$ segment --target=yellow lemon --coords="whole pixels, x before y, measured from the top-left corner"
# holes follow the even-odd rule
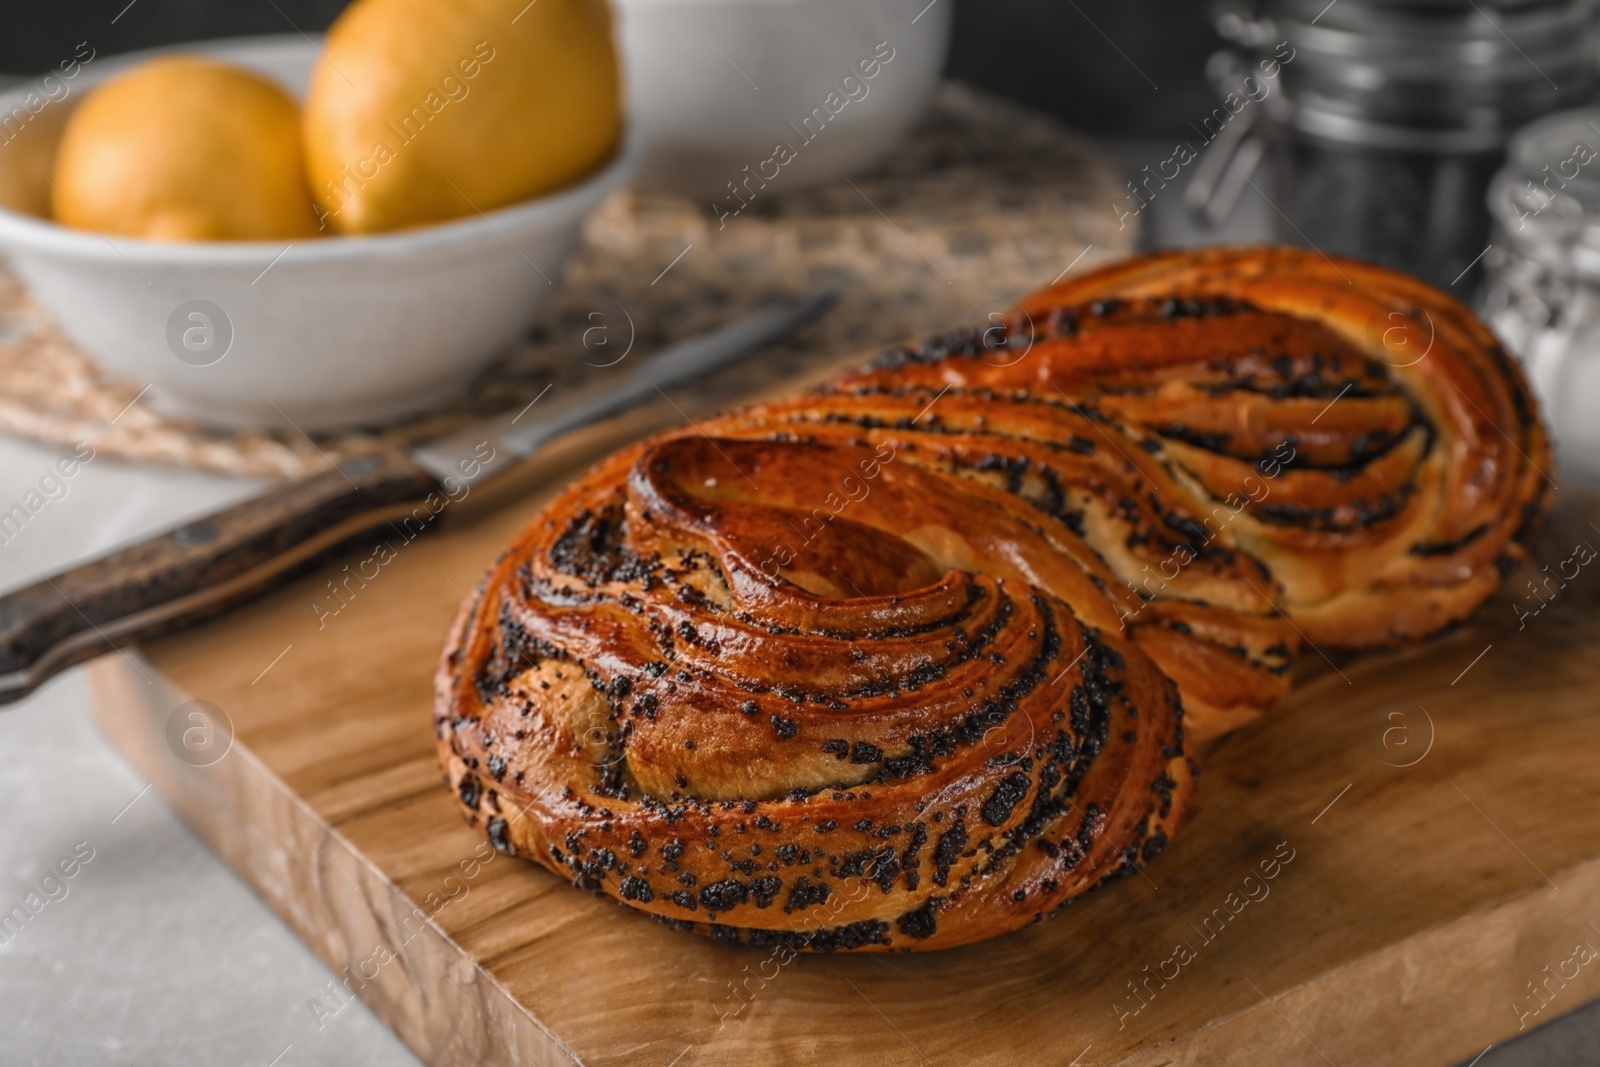
[[[305,105],[305,143],[311,188],[331,228],[347,233],[369,233],[426,224],[485,212],[573,184],[599,168],[616,150],[622,124],[620,75],[607,0],[380,0],[357,0],[334,23],[312,77]]]
[[[94,88],[68,120],[57,152],[51,190],[53,216],[62,224],[77,228],[164,241],[257,240],[312,236],[319,230],[305,178],[298,111],[295,101],[278,85],[255,73],[197,56],[173,55],[144,62]]]

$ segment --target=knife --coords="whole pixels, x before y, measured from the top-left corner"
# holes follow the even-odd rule
[[[460,499],[470,487],[503,474],[561,435],[634,408],[671,388],[690,383],[743,360],[829,309],[837,294],[821,290],[800,299],[775,302],[723,328],[666,348],[621,381],[603,379],[569,395],[566,403],[541,410],[533,404],[413,448],[345,459],[329,470],[278,486],[246,501],[0,596],[0,705],[16,701],[65,668],[141,638],[175,631],[267,591],[275,582],[345,548],[388,524],[402,524],[408,537],[431,528],[445,501]]]

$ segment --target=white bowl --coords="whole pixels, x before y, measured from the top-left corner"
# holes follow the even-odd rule
[[[638,124],[651,149],[635,184],[642,189],[721,201],[731,209],[740,203],[727,188],[732,181],[746,201],[766,191],[749,173],[774,174],[774,165],[763,166],[779,143],[788,143],[796,155],[767,183],[773,191],[789,191],[864,170],[879,162],[913,126],[939,83],[948,47],[953,0],[760,0],[615,0],[627,76],[630,120]],[[859,63],[871,59],[881,41],[894,55],[871,79],[862,78]],[[844,103],[835,115],[825,103],[830,91],[847,101],[846,76],[865,88],[847,88],[861,98]],[[829,121],[803,124],[820,107]]]
[[[52,95],[11,143],[0,145],[0,246],[27,287],[73,341],[118,374],[149,390],[147,401],[158,410],[225,427],[293,425],[303,430],[377,422],[434,406],[465,390],[476,373],[523,334],[553,287],[585,216],[609,194],[625,185],[643,153],[633,135],[615,160],[587,181],[562,192],[459,221],[391,234],[284,242],[161,243],[68,229],[39,216],[48,200],[46,179],[65,116],[91,85],[155,52],[91,61],[67,81],[57,74]],[[300,93],[317,56],[316,44],[296,35],[196,43],[163,50],[207,54],[258,70]],[[0,115],[10,115],[41,84],[34,81],[0,94]]]

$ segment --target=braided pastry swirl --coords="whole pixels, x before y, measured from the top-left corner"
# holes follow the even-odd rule
[[[609,457],[542,511],[497,562],[455,624],[437,680],[437,738],[451,788],[497,846],[660,918],[715,936],[805,950],[941,949],[1011,931],[1159,854],[1194,792],[1193,745],[1251,719],[1286,692],[1300,646],[1366,648],[1417,640],[1462,619],[1495,588],[1548,501],[1548,444],[1520,374],[1481,325],[1447,296],[1382,269],[1282,247],[1165,254],[1127,262],[1037,293],[997,322],[890,354],[811,393],[665,434]]]

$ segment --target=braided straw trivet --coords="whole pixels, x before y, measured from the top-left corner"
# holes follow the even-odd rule
[[[706,204],[623,193],[609,200],[591,219],[556,291],[525,343],[486,371],[466,396],[439,410],[386,426],[320,434],[315,443],[292,433],[218,431],[161,415],[136,401],[139,387],[113,377],[64,339],[15,279],[0,272],[0,430],[65,446],[88,439],[100,455],[191,466],[238,475],[296,475],[323,468],[333,458],[424,440],[496,412],[525,406],[553,381],[575,380],[629,351],[637,357],[742,316],[767,300],[832,286],[841,297],[832,312],[733,373],[733,391],[750,391],[805,371],[809,364],[973,321],[1063,274],[1129,253],[1136,231],[1120,229],[1108,204],[1119,189],[1116,179],[1082,142],[1050,119],[957,85],[945,85],[917,129],[877,173],[783,196],[780,177],[736,216],[719,220]]]

